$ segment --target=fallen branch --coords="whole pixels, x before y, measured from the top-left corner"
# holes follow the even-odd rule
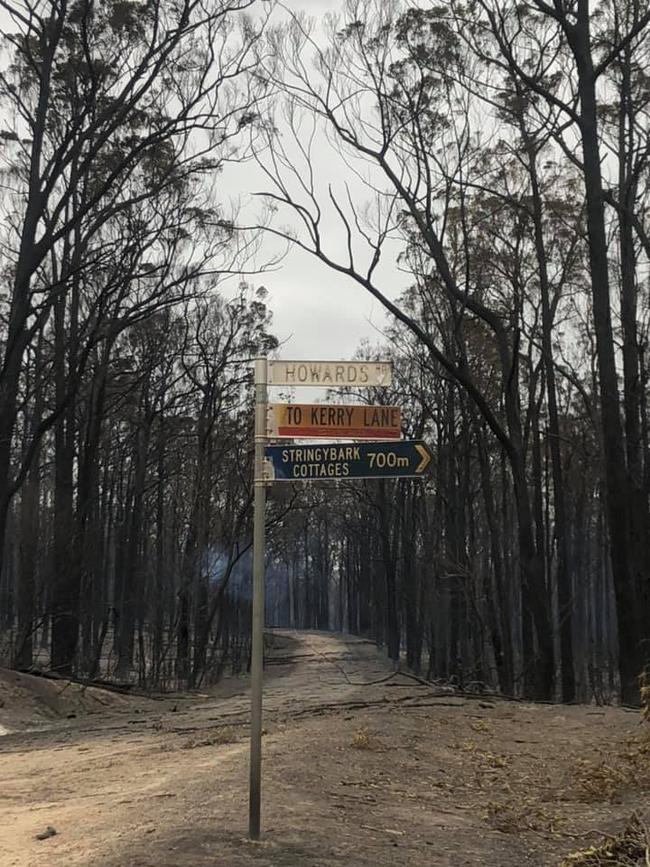
[[[64,689],[70,684],[75,684],[86,688],[91,687],[99,690],[103,690],[116,693],[141,697],[159,701],[164,700],[166,696],[146,692],[137,688],[135,684],[124,682],[118,682],[108,681],[100,678],[92,679],[83,678],[72,676],[64,676],[54,671],[47,671],[35,669],[31,670],[18,669],[20,673],[55,681],[61,683],[65,684]]]

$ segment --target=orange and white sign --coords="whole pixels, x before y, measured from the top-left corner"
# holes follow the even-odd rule
[[[319,404],[270,404],[268,431],[269,437],[313,438],[377,439],[382,440],[401,439],[401,411],[399,407],[383,406],[341,405]]]

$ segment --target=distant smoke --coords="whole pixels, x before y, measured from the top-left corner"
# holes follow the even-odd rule
[[[288,589],[289,573],[286,565],[267,558],[265,569],[266,620],[269,626],[278,625],[274,621],[278,619],[285,622],[288,618]],[[252,550],[248,549],[241,557],[235,565],[228,580],[226,595],[233,601],[252,603]],[[205,551],[202,565],[211,585],[215,587],[221,582],[226,573],[229,561],[227,553],[215,546],[209,546]]]
[[[250,601],[252,597],[251,583],[252,573],[252,554],[250,550],[242,555],[235,565],[228,579],[227,592],[230,597],[242,601]],[[211,585],[216,586],[222,581],[228,568],[229,561],[228,554],[216,546],[209,546],[204,553],[202,568],[207,575]]]

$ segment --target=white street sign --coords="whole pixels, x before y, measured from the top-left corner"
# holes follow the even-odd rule
[[[268,360],[268,385],[304,386],[323,386],[330,387],[338,385],[358,387],[381,386],[389,386],[392,381],[392,361],[353,362],[343,361],[312,361],[304,360],[292,361]]]

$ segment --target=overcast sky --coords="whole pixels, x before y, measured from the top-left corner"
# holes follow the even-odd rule
[[[270,291],[269,303],[274,313],[274,331],[283,345],[281,355],[286,358],[345,359],[352,357],[363,338],[375,343],[383,342],[381,333],[387,322],[384,308],[355,282],[330,270],[315,258],[294,247],[275,273],[263,274],[254,282],[265,286]],[[339,10],[342,4],[336,0],[285,0],[286,5],[293,10],[301,10],[315,17]],[[246,191],[243,187],[249,184],[251,192],[270,189],[269,182],[248,163],[244,172],[236,171],[241,194],[245,197]],[[398,294],[401,280],[390,268],[390,294]],[[330,159],[331,170],[339,179],[344,166],[338,165]]]

